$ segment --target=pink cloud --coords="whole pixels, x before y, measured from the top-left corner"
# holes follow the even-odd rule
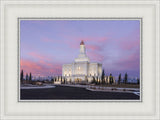
[[[35,52],[31,52],[27,54],[33,58],[40,60],[45,60],[50,61],[52,59],[47,56],[42,55],[39,53]]]
[[[104,42],[108,41],[108,38],[106,37],[102,37],[98,39],[98,42]]]
[[[35,52],[32,52],[28,53],[28,54],[32,60],[25,59],[21,58],[21,63],[20,61],[21,69],[22,69],[27,73],[31,72],[34,75],[41,75],[45,76],[50,75],[61,75],[62,73],[62,63],[56,61],[49,56],[40,54],[41,53]]]
[[[43,66],[40,65],[35,62],[28,60],[21,60],[20,63],[21,69],[23,69],[25,73],[27,73],[31,72],[33,74],[39,74],[41,70],[42,71],[43,70]]]
[[[122,50],[130,50],[134,49],[138,47],[140,47],[140,40],[139,39],[132,41],[125,41],[125,44],[123,41],[120,46]]]
[[[135,48],[135,49],[139,47],[140,47],[140,30],[138,29],[136,30],[132,33],[129,35],[125,37],[120,39],[119,41],[118,39],[118,42],[122,50],[131,50]]]
[[[86,45],[86,48],[94,51],[100,51],[102,47],[97,45]]]
[[[131,70],[129,69],[135,70],[139,69],[140,65],[140,56],[139,49],[136,50],[136,51],[128,56],[120,58],[117,62],[114,63],[117,68],[118,71],[118,69],[123,70]]]
[[[26,69],[30,68],[29,69],[33,68],[39,70],[37,69],[41,69],[43,68],[36,63],[31,61],[25,60],[21,60],[20,63],[21,68],[23,69],[24,68],[28,68]]]
[[[63,36],[67,38],[65,39],[67,40],[63,41],[62,40],[58,41],[58,43],[64,42],[62,43],[64,44],[65,42],[65,44],[74,49],[79,49],[80,42],[82,41],[82,40],[86,43],[88,44],[85,44],[87,49],[97,51],[101,50],[102,46],[103,48],[104,43],[108,41],[107,37],[81,37],[67,36]],[[45,37],[42,39],[42,41],[47,42],[54,42],[55,40]],[[35,53],[30,53],[30,55],[37,57],[37,56],[40,57],[39,55],[35,55]],[[101,43],[101,47],[100,45],[96,45],[98,44]],[[57,39],[56,41],[57,43]]]
[[[29,60],[21,59],[20,63],[21,69],[23,69],[25,73],[30,73],[30,71],[33,75],[37,75],[44,76],[49,75],[62,74],[62,65],[59,63],[48,63],[44,61],[40,61],[36,62]]]

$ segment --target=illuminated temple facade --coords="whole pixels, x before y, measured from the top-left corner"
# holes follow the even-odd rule
[[[90,83],[92,81],[93,77],[94,77],[99,80],[101,79],[102,71],[102,64],[98,63],[94,62],[96,63],[91,63],[87,55],[86,54],[86,50],[85,45],[83,41],[81,41],[80,46],[80,52],[77,58],[75,58],[74,62],[70,64],[64,64],[62,68],[62,74],[63,78],[65,78],[67,82],[78,83],[88,82]]]

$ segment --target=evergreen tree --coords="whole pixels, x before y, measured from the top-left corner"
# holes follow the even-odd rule
[[[55,81],[55,77],[53,77],[53,84]]]
[[[98,84],[98,75],[96,79],[96,84]]]
[[[20,79],[22,85],[23,82],[23,69],[22,69],[20,75]]]
[[[28,72],[26,75],[26,83],[28,83]]]
[[[64,84],[66,84],[66,78],[64,76]]]
[[[32,81],[32,75],[30,71],[29,79],[29,83],[33,82]]]
[[[96,83],[95,77],[93,75],[92,80],[93,85],[95,83]]]
[[[118,84],[122,83],[121,82],[121,74],[119,74],[118,80]]]
[[[113,78],[112,74],[110,74],[109,79],[110,84],[114,83],[113,82]]]
[[[88,83],[88,79],[86,75],[85,74],[85,79],[86,83]]]
[[[62,75],[61,77],[61,84],[62,82]]]
[[[88,84],[88,78],[87,76],[86,81]]]
[[[124,83],[126,84],[128,81],[128,76],[126,72],[125,74]]]
[[[140,82],[139,78],[137,78],[137,84],[141,83]]]
[[[103,85],[105,83],[104,78],[105,78],[105,74],[104,69],[103,69],[101,78],[102,82]]]
[[[51,82],[52,84],[54,80],[52,76],[51,78]]]

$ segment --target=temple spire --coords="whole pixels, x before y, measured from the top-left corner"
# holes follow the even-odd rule
[[[84,41],[82,40],[80,44],[80,45],[84,45]]]
[[[84,61],[82,62],[86,61],[89,62],[89,59],[86,54],[86,50],[83,39],[80,43],[80,52],[78,56],[79,57],[75,59],[75,62],[81,62]]]

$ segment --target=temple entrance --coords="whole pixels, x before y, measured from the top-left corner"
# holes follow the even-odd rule
[[[78,78],[76,78],[75,81],[75,83],[81,83],[82,79]]]

